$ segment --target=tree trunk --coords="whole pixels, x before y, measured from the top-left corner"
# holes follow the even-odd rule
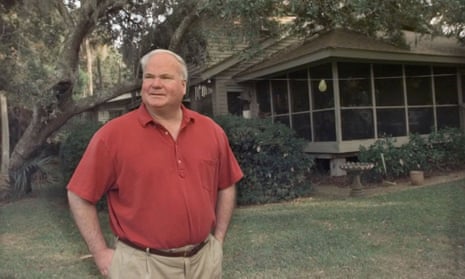
[[[89,43],[89,39],[85,39],[85,46],[87,59],[87,63],[88,83],[88,94],[85,94],[85,96],[92,96],[93,94],[93,78],[92,63],[93,65],[92,58],[92,51]]]
[[[10,190],[15,185],[18,172],[22,172],[21,168],[29,161],[39,155],[46,143],[48,138],[61,127],[73,116],[81,112],[74,109],[70,108],[64,113],[59,113],[53,118],[49,118],[45,120],[48,115],[46,111],[40,110],[37,106],[34,107],[32,119],[29,125],[15,146],[11,155],[8,174]],[[35,170],[33,170],[26,175],[26,184],[24,189],[26,193],[32,191],[32,187],[30,178],[34,174]]]
[[[50,136],[61,128],[70,118],[83,112],[88,111],[113,98],[129,92],[133,92],[140,89],[140,79],[126,84],[120,84],[109,90],[111,93],[106,96],[91,96],[63,106],[63,110],[57,113],[52,117],[43,113],[44,112],[37,109],[34,110],[32,120],[13,150],[10,158],[9,173],[10,177],[16,171],[28,160],[34,157]]]
[[[1,141],[1,148],[2,154],[1,159],[0,182],[0,200],[4,200],[8,195],[9,191],[8,182],[8,173],[10,149],[9,134],[9,128],[7,99],[3,93],[0,93],[0,114],[1,134],[2,132]]]
[[[1,160],[1,164],[0,175],[6,175],[8,170],[9,164],[10,147],[9,136],[9,128],[8,111],[7,100],[5,95],[2,92],[0,95],[0,110],[1,128],[1,132],[2,136],[1,141],[2,145],[1,146],[2,153]]]

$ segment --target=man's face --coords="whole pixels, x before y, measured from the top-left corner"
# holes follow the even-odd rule
[[[177,60],[172,56],[165,53],[161,53],[151,56],[146,66],[144,73],[141,91],[142,102],[150,109],[154,110],[161,109],[178,109],[186,92],[186,82],[181,73],[181,66]]]

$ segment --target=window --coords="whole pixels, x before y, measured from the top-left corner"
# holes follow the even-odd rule
[[[352,110],[341,110],[342,134],[342,140],[352,140],[359,139],[374,138],[373,113],[371,109],[356,109]]]
[[[289,127],[290,127],[290,123],[289,116],[287,115],[283,115],[285,116],[278,116],[274,117],[274,122],[281,123]]]
[[[120,116],[125,112],[122,110],[110,110],[108,111],[109,113],[109,118],[112,119]]]
[[[338,67],[341,111],[342,140],[352,140],[370,138],[374,138],[373,109],[362,109],[356,107],[363,107],[372,106],[371,82],[370,64],[362,63],[338,63]]]
[[[434,80],[435,92],[436,104],[458,104],[458,96],[457,92],[458,92],[457,82],[456,69],[451,67],[433,67],[434,75]]]
[[[372,105],[370,78],[370,64],[362,63],[338,63],[339,82],[340,92],[340,99],[341,107],[368,106]]]
[[[457,106],[453,107],[438,107],[437,110],[437,117],[438,129],[449,128],[460,128],[460,115],[459,110]]]
[[[405,111],[403,107],[398,109],[377,109],[377,137],[394,136],[392,137],[401,136],[406,136],[406,126]]]
[[[375,98],[377,106],[404,106],[404,98],[402,80],[402,65],[384,64],[375,64],[373,66],[375,90]]]
[[[462,102],[465,102],[465,69],[462,69],[460,70],[461,74],[461,80],[462,96]]]
[[[291,98],[292,126],[298,136],[306,139],[311,141],[311,131],[310,116],[309,112],[310,108],[309,99],[308,73],[307,69],[289,73],[289,78]]]
[[[336,141],[335,124],[335,115],[334,110],[329,110],[327,111],[319,111],[313,113],[314,135],[314,141]]]
[[[233,115],[242,116],[242,109],[243,111],[242,100],[240,99],[241,93],[242,92],[227,92],[228,112]]]
[[[307,70],[300,70],[302,71],[291,72],[289,75],[290,86],[291,96],[292,112],[296,112],[309,111],[309,104],[308,81]]]
[[[405,66],[405,70],[407,90],[407,95],[408,105],[432,105],[431,71],[429,66]]]
[[[261,80],[263,81],[259,81],[256,85],[256,92],[257,100],[259,107],[259,116],[262,117],[267,117],[271,115],[270,91],[269,81],[267,80]]]
[[[431,132],[434,128],[433,109],[431,108],[410,108],[408,112],[409,126],[410,133],[423,134],[427,134]]]
[[[308,113],[299,113],[301,114],[296,114],[292,115],[292,121],[293,129],[296,131],[297,135],[308,140],[311,140],[311,133],[310,114]]]
[[[282,114],[289,113],[288,100],[287,79],[285,75],[283,76],[272,77],[271,86],[273,101],[273,105],[274,113],[277,114]]]
[[[330,108],[334,107],[334,98],[332,82],[332,77],[331,64],[325,64],[310,68],[311,87],[312,97],[313,97],[312,101],[313,109],[321,109]],[[320,84],[324,84],[324,86],[320,86]]]
[[[334,97],[334,87],[333,66],[337,65],[339,90],[342,140],[355,140],[389,136],[398,137],[407,135],[407,133],[428,134],[434,129],[449,127],[460,127],[460,98],[465,98],[465,74],[461,72],[461,84],[464,89],[459,95],[457,68],[444,66],[408,65],[381,63],[373,64],[348,62],[332,62],[309,67],[308,69],[297,69],[255,83],[260,115],[264,117],[271,116],[273,120],[293,128],[300,137],[317,142],[336,141],[336,115]]]

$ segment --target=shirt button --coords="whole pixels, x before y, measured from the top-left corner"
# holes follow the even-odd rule
[[[183,162],[180,160],[178,160],[178,164],[181,164]]]

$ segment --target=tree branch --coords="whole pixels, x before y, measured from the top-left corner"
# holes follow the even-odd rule
[[[123,95],[123,94],[132,92],[139,91],[141,86],[141,80],[135,80],[137,81],[128,82],[118,85],[111,89],[107,91],[102,91],[97,93],[96,95],[87,97],[75,102],[75,107],[74,112],[79,113],[90,110],[116,97]]]
[[[60,14],[64,20],[66,25],[72,27],[70,26],[75,26],[75,23],[72,17],[64,3],[64,1],[58,0],[54,2]]]
[[[78,17],[67,39],[65,40],[63,49],[60,60],[59,71],[61,73],[61,77],[59,77],[60,83],[69,83],[69,89],[59,102],[64,103],[69,102],[72,96],[74,84],[78,77],[79,56],[81,45],[84,40],[95,28],[99,19],[107,15],[108,11],[118,9],[122,7],[126,4],[126,1],[112,1],[108,0],[104,1],[91,0],[87,1],[81,1],[81,7],[79,10]],[[59,7],[62,9],[66,9],[66,7]]]
[[[176,29],[170,40],[169,46],[168,48],[173,51],[179,51],[179,49],[182,39],[184,36],[189,30],[189,29],[194,22],[199,19],[199,14],[202,12],[203,8],[202,6],[204,1],[198,1],[190,11],[183,19],[179,25]]]

